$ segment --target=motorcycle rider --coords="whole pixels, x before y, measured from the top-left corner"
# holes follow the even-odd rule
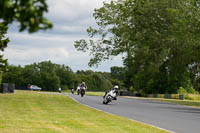
[[[72,86],[71,89],[70,89],[72,94],[74,94],[74,88]]]
[[[116,85],[114,87],[109,90],[109,91],[105,92],[105,95],[102,97],[105,97],[107,93],[112,90],[115,90],[116,92],[116,97],[115,97],[112,99],[117,100],[117,98],[119,87],[120,86]]]
[[[62,90],[60,86],[58,90],[59,92],[60,94]]]
[[[87,89],[87,87],[85,83],[86,82],[82,82],[82,83],[80,87],[80,92],[82,98],[84,96]]]
[[[79,95],[81,86],[81,84],[78,84],[77,89],[76,90],[78,95]]]
[[[85,90],[86,91],[87,90],[87,86],[85,82],[83,81],[80,86],[80,88]]]

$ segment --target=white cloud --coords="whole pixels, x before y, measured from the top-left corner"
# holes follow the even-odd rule
[[[90,17],[92,17],[92,15],[94,8],[100,8],[98,7],[102,6],[102,2],[105,0],[71,0],[53,0],[48,0],[49,5],[49,16],[54,18],[55,16],[57,19],[64,20],[73,20],[78,19],[79,21],[80,17],[82,19]]]
[[[88,38],[86,30],[89,26],[95,26],[95,21],[92,15],[94,8],[99,8],[104,0],[48,0],[49,10],[47,17],[53,22],[54,26],[53,30],[42,31],[32,34],[28,34],[25,32],[21,33],[17,32],[16,23],[9,29],[8,35],[11,41],[5,51],[4,54],[10,64],[19,65],[25,65],[30,64],[34,62],[38,62],[48,60],[50,60],[55,63],[69,65],[74,71],[78,70],[82,70],[91,69],[97,71],[109,71],[111,66],[118,65],[122,65],[121,57],[120,56],[111,61],[102,62],[102,64],[97,68],[89,68],[87,64],[88,64],[90,57],[88,53],[78,52],[74,47],[74,41],[82,39],[86,39]]]

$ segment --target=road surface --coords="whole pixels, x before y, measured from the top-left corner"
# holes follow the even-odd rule
[[[81,97],[80,95],[66,94],[77,101],[82,104],[110,113],[121,116],[148,124],[161,128],[175,132],[180,133],[200,133],[200,109],[191,107],[162,102],[145,99],[129,98],[125,98],[119,97],[117,101],[112,102],[107,105],[102,104],[102,100],[103,101],[101,96],[87,96]]]

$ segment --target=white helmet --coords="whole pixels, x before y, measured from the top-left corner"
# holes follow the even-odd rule
[[[119,89],[119,86],[117,85],[114,86],[115,89]]]

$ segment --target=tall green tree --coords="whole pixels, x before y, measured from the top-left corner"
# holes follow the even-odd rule
[[[7,34],[7,30],[8,28],[5,23],[1,22],[0,23],[0,50],[2,53],[7,46],[9,41],[9,40],[6,36],[5,38],[5,34]],[[7,59],[3,59],[3,55],[1,53],[0,56],[0,73],[5,70],[8,64],[7,63]]]
[[[21,31],[28,30],[30,33],[35,32],[41,29],[48,29],[52,27],[52,23],[47,19],[44,16],[44,12],[45,14],[48,10],[48,7],[46,3],[46,0],[1,0],[0,3],[0,21],[1,19],[4,23],[9,24],[13,23],[14,21],[19,22],[20,26],[19,31]]]
[[[114,66],[110,68],[111,72],[110,73],[111,77],[111,81],[113,85],[118,85],[121,87],[119,88],[127,87],[126,83],[125,85],[126,72],[125,67],[120,67]]]
[[[158,91],[164,89],[163,93],[175,93],[180,86],[187,87],[188,80],[191,80],[188,75],[189,66],[200,62],[200,51],[199,53],[200,45],[200,5],[198,0],[183,0],[179,1],[171,0],[116,0],[118,1],[113,0],[109,3],[104,3],[102,8],[96,9],[95,10],[93,15],[96,20],[98,27],[97,29],[90,27],[87,29],[88,35],[92,38],[89,40],[80,40],[75,42],[75,47],[80,51],[90,51],[92,57],[89,63],[90,66],[97,64],[104,60],[109,59],[120,54],[125,53],[124,62],[128,75],[128,83],[138,89],[145,93],[153,93]],[[100,39],[91,39],[96,36]]]
[[[123,81],[125,77],[125,68],[124,67],[120,67],[114,66],[110,68],[111,72],[111,77],[115,79],[117,79]]]
[[[39,86],[42,87],[43,90],[52,91],[57,91],[58,87],[59,89],[60,84],[60,80],[58,76],[56,75],[55,68],[55,64],[53,63],[50,62],[52,61],[42,61],[44,62],[39,62],[36,66],[36,67],[38,70],[38,74],[40,78],[40,82],[38,83],[42,84]]]
[[[60,84],[60,85],[62,88],[63,89],[73,88],[77,86],[77,79],[76,75],[75,75],[70,67],[63,65],[61,65],[55,64],[55,70],[56,74],[59,78],[61,83]]]
[[[9,39],[4,37],[7,32],[7,30],[9,26],[9,24],[11,24],[14,22],[18,22],[20,26],[19,27],[19,31],[21,32],[25,30],[28,30],[29,33],[37,32],[39,30],[45,30],[51,28],[52,28],[52,24],[48,19],[44,17],[44,13],[48,12],[48,7],[46,3],[46,0],[0,0],[0,50],[2,51],[6,48],[9,41]],[[5,59],[3,59],[3,55],[1,53],[0,58],[0,78],[2,75],[2,71],[5,70],[5,69],[7,65],[7,60]]]

